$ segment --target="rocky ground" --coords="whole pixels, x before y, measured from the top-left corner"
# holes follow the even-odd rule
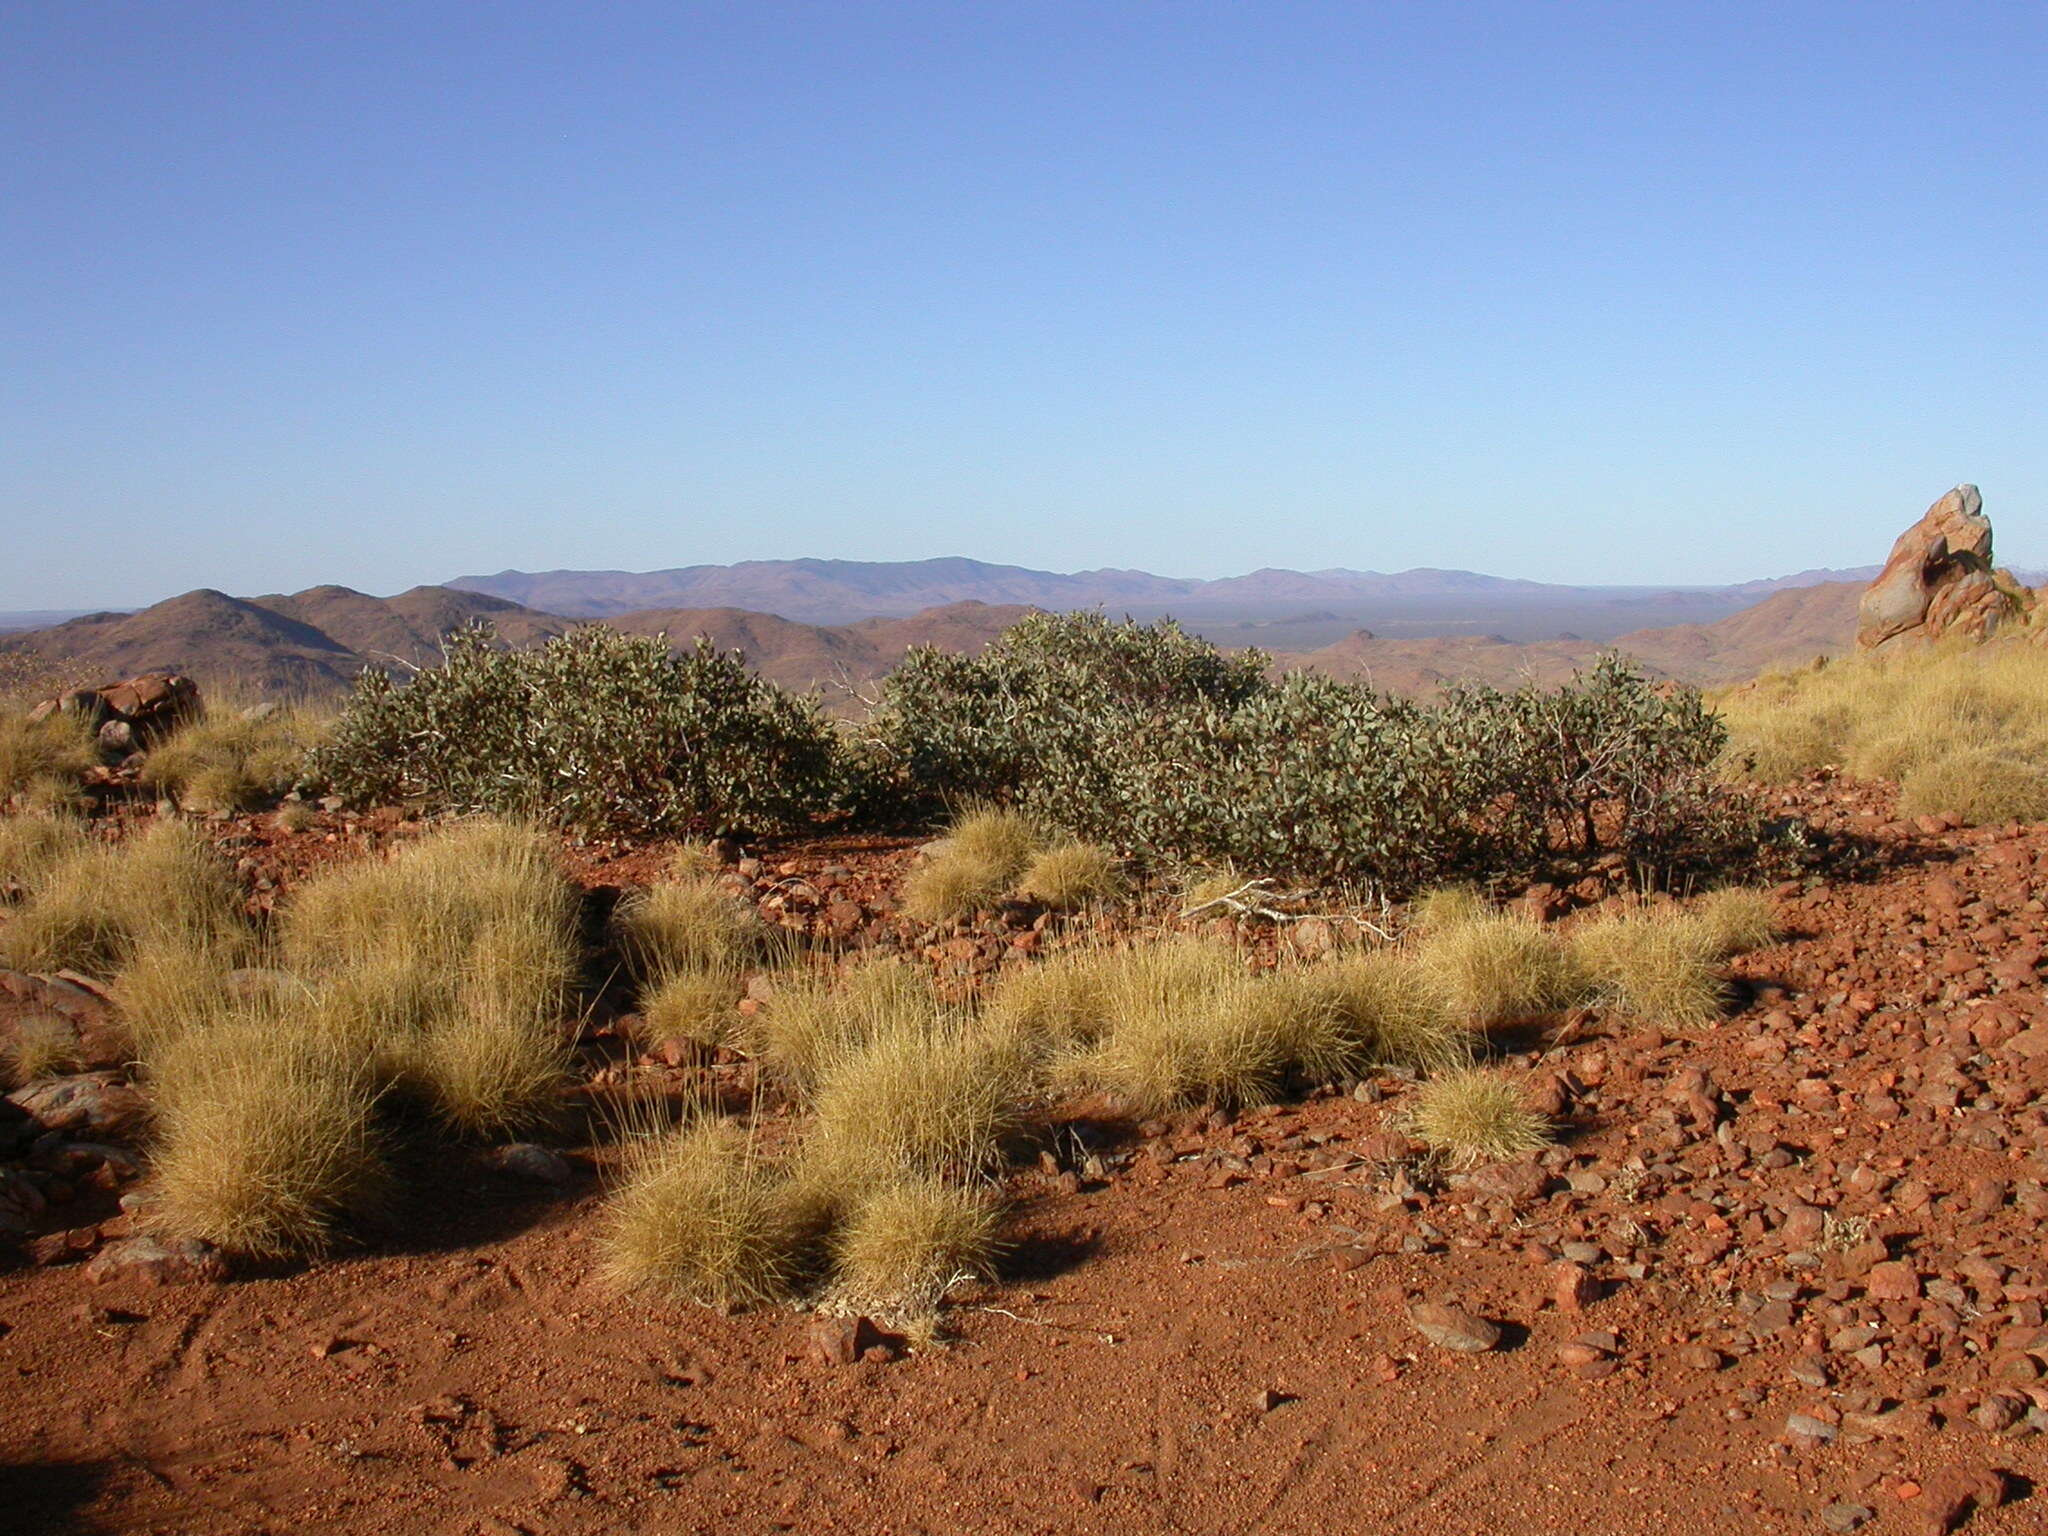
[[[1015,1178],[1011,1257],[999,1281],[954,1292],[948,1341],[928,1348],[785,1310],[726,1316],[613,1293],[597,1276],[592,1229],[611,1152],[595,1133],[547,1158],[420,1148],[395,1225],[326,1263],[214,1277],[212,1255],[150,1246],[118,1204],[137,1184],[142,1101],[122,1080],[103,1002],[83,980],[0,975],[0,1019],[65,1016],[108,1070],[18,1094],[0,1129],[0,1221],[17,1229],[15,1266],[0,1272],[0,1504],[24,1531],[561,1533],[688,1530],[1596,1532],[2037,1530],[2048,1459],[2048,1182],[2047,829],[1895,821],[1885,788],[1816,781],[1788,804],[1864,856],[1778,892],[1787,941],[1738,961],[1740,1010],[1716,1029],[1682,1035],[1585,1012],[1502,1045],[1565,1128],[1561,1144],[1527,1161],[1456,1174],[1430,1164],[1397,1128],[1409,1084],[1390,1075],[1249,1114],[1131,1125],[1100,1105],[1072,1105]],[[1061,940],[1058,926],[1015,911],[965,933],[926,933],[894,916],[890,894],[915,850],[904,842],[848,840],[761,851],[731,873],[770,914],[833,941],[920,951],[960,986]],[[294,834],[255,818],[214,824],[262,908],[312,866],[417,833],[401,816],[323,814]],[[592,1089],[704,1067],[632,1060],[611,997],[593,1018]],[[583,881],[600,892],[648,877],[659,850],[572,848]],[[1298,923],[1285,941],[1313,949],[1337,935]]]

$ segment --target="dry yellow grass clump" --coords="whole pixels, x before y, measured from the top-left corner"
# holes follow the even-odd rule
[[[977,1028],[972,1016],[928,1005],[903,1009],[879,1021],[874,1033],[824,1065],[814,1093],[816,1120],[805,1152],[808,1165],[833,1187],[852,1193],[901,1175],[967,1180],[990,1171],[999,1163],[1002,1138],[1018,1123],[1021,1097],[1028,1083],[1025,1061],[1009,1039]]]
[[[1576,991],[1569,954],[1553,933],[1531,919],[1481,908],[1431,919],[1413,953],[1418,979],[1438,995],[1452,1015],[1482,1030],[1565,1007]]]
[[[1589,983],[1593,1000],[1657,1022],[1685,1028],[1710,1023],[1720,1018],[1725,1004],[1724,935],[1708,922],[1667,903],[1637,905],[1597,917],[1574,928],[1569,939],[1572,956]]]
[[[79,776],[99,761],[93,740],[75,717],[59,714],[31,724],[23,714],[0,714],[0,804],[19,794],[53,809],[76,801]]]
[[[1716,951],[1725,957],[1764,947],[1775,941],[1779,931],[1776,904],[1768,893],[1750,888],[1729,887],[1709,892],[1695,900],[1689,909],[1693,917],[1704,926]]]
[[[1069,1084],[1106,1091],[1142,1114],[1158,1113],[1203,1102],[1231,1105],[1262,1102],[1276,1090],[1288,1066],[1294,995],[1285,989],[1261,987],[1246,970],[1242,956],[1222,945],[1184,937],[1103,955],[1104,1029],[1094,1043],[1057,1063],[1058,1077]]]
[[[746,1030],[747,1041],[758,1060],[772,1073],[799,1088],[811,1089],[828,1068],[905,1017],[922,1018],[937,1006],[929,978],[909,963],[875,956],[854,962],[842,975],[792,972],[778,978],[775,987]]]
[[[78,1070],[81,1065],[77,1032],[67,1021],[51,1016],[32,1016],[19,1021],[5,1055],[8,1078],[13,1086],[22,1086],[40,1079]]]
[[[1436,887],[1422,893],[1410,903],[1407,914],[1409,926],[1419,934],[1432,934],[1476,920],[1494,915],[1495,909],[1475,887],[1460,884]]]
[[[373,1209],[389,1185],[373,1117],[375,1086],[368,1072],[279,1016],[257,1012],[186,1032],[166,1044],[150,1069],[158,1132],[152,1160],[159,1221],[175,1235],[201,1238],[230,1251],[264,1256],[326,1248],[343,1219]]]
[[[1050,847],[1035,855],[1015,889],[1018,896],[1057,911],[1069,911],[1113,901],[1124,889],[1124,881],[1117,861],[1105,849],[1093,844],[1071,841]]]
[[[910,876],[903,889],[903,911],[913,919],[935,925],[958,921],[1007,894],[1026,871],[1043,839],[1039,830],[1028,818],[1013,812],[980,808],[960,815],[949,829],[940,848]]]
[[[956,1280],[990,1275],[998,1252],[999,1206],[989,1190],[927,1178],[888,1182],[864,1194],[834,1238],[832,1255],[839,1300],[850,1307],[898,1318],[915,1318],[932,1312]]]
[[[728,968],[673,972],[642,991],[640,1036],[646,1043],[685,1042],[708,1050],[725,1044],[734,1036],[739,1022],[737,1008],[744,990],[740,974]]]
[[[1519,1087],[1495,1072],[1471,1070],[1433,1078],[1418,1088],[1410,1118],[1415,1135],[1426,1145],[1463,1166],[1499,1161],[1541,1149],[1554,1139],[1546,1118],[1525,1105]]]
[[[97,975],[111,975],[147,941],[234,946],[246,945],[251,934],[231,872],[203,837],[185,824],[172,820],[156,822],[146,833],[121,843],[44,844],[45,861],[34,875],[28,896],[0,931],[0,964],[33,972],[69,967]]]
[[[0,897],[30,895],[51,869],[85,850],[91,842],[83,825],[72,817],[33,812],[0,816]]]
[[[733,969],[785,960],[788,937],[762,921],[751,906],[724,890],[692,849],[681,852],[663,880],[624,899],[614,917],[613,927],[620,948],[635,977],[652,984],[679,972],[712,969]]]
[[[1767,677],[1727,693],[1717,702],[1730,728],[1730,763],[1765,782],[1785,782],[1828,763],[1859,776],[1898,779],[1906,814],[1945,813],[1976,821],[2048,820],[2048,650],[2024,636],[1976,646],[1956,644],[1882,656],[1863,655]]]
[[[468,1134],[489,1135],[530,1127],[546,1119],[567,1076],[568,1045],[559,1026],[578,970],[574,894],[561,872],[552,840],[530,829],[481,820],[452,827],[385,860],[339,866],[301,887],[279,924],[281,957],[319,993],[312,1009],[321,1033],[374,1056],[381,1072],[427,1104],[445,1123]]]
[[[143,765],[143,778],[190,811],[249,811],[278,800],[297,783],[305,756],[325,736],[329,722],[308,708],[263,706],[240,712],[211,708],[199,718],[182,725],[150,749]]]
[[[1333,1008],[1336,1022],[1323,1061],[1332,1065],[1329,1077],[1371,1065],[1397,1067],[1428,1073],[1450,1071],[1470,1064],[1479,1038],[1463,1017],[1452,1010],[1441,993],[1426,983],[1409,954],[1391,949],[1346,954],[1304,973],[1303,983],[1321,993]]]
[[[1023,1048],[1044,1054],[1093,1042],[1107,1028],[1109,978],[1117,962],[1102,950],[1086,948],[1060,951],[1032,964],[1007,967],[1001,974],[983,1010],[985,1027],[1011,1036]]]
[[[774,1301],[786,1295],[802,1271],[804,1221],[788,1184],[758,1159],[745,1136],[732,1126],[706,1120],[662,1138],[639,1152],[607,1205],[602,1240],[607,1273],[619,1285],[650,1288],[676,1298],[718,1306],[744,1306]]]

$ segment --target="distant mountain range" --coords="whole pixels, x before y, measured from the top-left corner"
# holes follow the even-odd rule
[[[1333,569],[1306,572],[1267,568],[1241,576],[1208,580],[1115,569],[1060,573],[953,557],[903,562],[817,560],[755,561],[644,572],[561,570],[458,577],[448,586],[504,598],[538,610],[574,617],[603,617],[656,608],[735,607],[811,623],[839,624],[866,617],[908,614],[963,601],[1034,606],[1055,611],[1098,607],[1146,615],[1168,610],[1185,615],[1282,615],[1293,609],[1355,610],[1362,604],[1506,604],[1517,608],[1670,605],[1728,612],[1776,589],[1869,578],[1861,572],[1821,571],[1721,587],[1574,586],[1496,577],[1468,571],[1424,568],[1394,573]]]
[[[542,612],[487,594],[430,585],[385,600],[333,585],[245,600],[204,588],[136,612],[86,615],[55,626],[0,637],[0,656],[12,651],[48,672],[50,684],[104,682],[148,671],[185,671],[215,694],[320,697],[343,691],[367,666],[400,673],[437,662],[445,634],[473,620],[487,620],[506,644],[524,648],[590,621]],[[852,691],[888,673],[915,644],[974,654],[1033,609],[963,600],[899,617],[873,617],[842,625],[819,625],[731,607],[641,610],[596,621],[630,633],[668,636],[674,649],[705,635],[722,649],[739,649],[759,673],[793,690],[823,689],[831,707],[852,708]],[[1848,648],[1862,583],[1847,582],[1783,589],[1746,610],[1710,623],[1639,629],[1612,642],[1658,675],[1711,684],[1748,676],[1763,667]],[[1525,643],[1494,635],[1383,636],[1357,628],[1328,644],[1294,649],[1270,647],[1276,669],[1309,668],[1405,694],[1426,693],[1449,681],[1557,683],[1589,664],[1609,645],[1573,635]]]

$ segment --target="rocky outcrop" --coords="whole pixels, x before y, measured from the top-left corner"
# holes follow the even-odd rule
[[[94,689],[77,689],[40,703],[29,713],[31,722],[59,714],[77,718],[100,737],[103,747],[117,754],[132,750],[197,715],[200,705],[199,689],[193,679],[177,673],[150,673]]]
[[[1951,490],[1898,538],[1881,573],[1866,590],[1859,604],[1857,646],[1864,651],[1953,637],[1980,641],[2023,618],[2028,600],[2024,590],[1995,572],[1992,565],[1992,529],[1976,485],[1962,484]]]

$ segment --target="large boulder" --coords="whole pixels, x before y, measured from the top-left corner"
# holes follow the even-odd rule
[[[1966,483],[1953,488],[1898,538],[1884,567],[1859,601],[1858,649],[1873,650],[1956,636],[1979,641],[2024,618],[2028,598],[2023,589],[1994,572],[1992,564],[1992,529],[1977,486]]]

